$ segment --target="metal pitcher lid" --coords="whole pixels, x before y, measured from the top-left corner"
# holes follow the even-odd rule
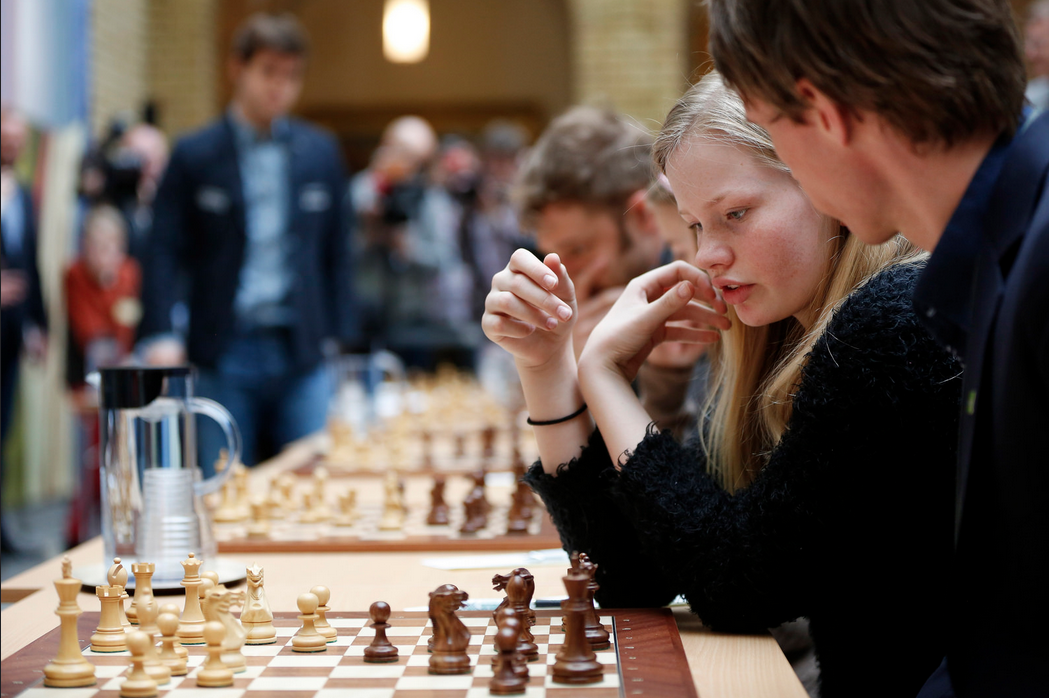
[[[162,391],[165,379],[171,377],[185,377],[191,375],[193,370],[190,366],[156,367],[110,367],[98,369],[101,376],[101,409],[134,409],[146,406],[159,396]]]

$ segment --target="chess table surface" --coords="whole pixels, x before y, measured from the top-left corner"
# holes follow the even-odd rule
[[[469,592],[472,599],[499,597],[490,584],[494,573],[507,573],[509,569],[462,569],[442,570],[422,564],[424,559],[456,558],[461,552],[419,552],[301,553],[262,552],[249,555],[230,555],[226,558],[249,566],[255,562],[265,569],[265,590],[274,612],[293,612],[297,596],[318,583],[331,588],[331,608],[364,610],[377,599],[387,601],[395,611],[427,604],[427,593],[441,584],[450,583]],[[710,632],[686,608],[671,609],[696,690],[701,698],[808,698],[806,693],[774,639],[768,635],[734,635]],[[57,556],[0,584],[0,598],[11,605],[1,613],[0,658],[9,658],[58,626],[58,617],[54,614],[58,601],[52,582],[61,576],[61,556]],[[266,477],[301,465],[317,453],[317,437],[307,437],[252,472],[252,483],[264,491]],[[564,595],[564,566],[527,565],[535,577],[536,598]],[[102,563],[103,544],[97,537],[67,552],[74,568]],[[82,610],[97,613],[101,607],[95,594],[82,593],[76,598]],[[220,689],[207,689],[212,692],[182,698],[225,698]],[[158,596],[160,602],[183,606],[183,596]],[[64,689],[63,698],[78,698],[77,689]],[[94,626],[79,635],[86,641]],[[281,693],[279,698],[299,698]],[[5,661],[3,675],[9,671]]]
[[[197,689],[194,679],[207,654],[204,646],[187,646],[189,674],[158,687],[162,698],[425,698],[479,698],[487,695],[496,651],[493,640],[496,629],[491,612],[461,612],[457,614],[472,634],[467,652],[472,669],[467,674],[442,676],[429,674],[427,643],[432,631],[426,613],[392,613],[386,635],[400,653],[396,663],[370,664],[363,661],[363,651],[375,636],[366,613],[328,612],[328,620],[339,636],[320,653],[293,652],[290,639],[301,624],[293,613],[275,614],[276,643],[243,647],[247,670],[234,676],[234,685],[224,689]],[[556,652],[564,642],[560,611],[538,611],[533,633],[539,650],[538,661],[530,662],[527,698],[617,698],[628,695],[667,698],[697,698],[673,616],[667,608],[602,611],[602,621],[611,632],[612,648],[595,653],[604,670],[601,681],[592,684],[566,685],[553,682],[551,671]],[[83,614],[78,625],[84,655],[96,666],[96,686],[77,689],[44,688],[42,668],[57,650],[59,630],[54,630],[2,662],[1,698],[119,698],[119,687],[128,670],[129,652],[93,653],[87,639],[98,621],[98,614]]]

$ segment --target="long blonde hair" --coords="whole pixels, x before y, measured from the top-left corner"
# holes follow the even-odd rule
[[[708,470],[730,493],[751,483],[781,439],[790,420],[793,400],[812,346],[826,330],[834,312],[850,294],[888,266],[919,260],[923,253],[900,236],[876,248],[864,245],[836,220],[821,215],[822,231],[830,241],[822,280],[813,297],[808,314],[816,320],[807,329],[791,316],[765,326],[749,327],[741,323],[730,306],[731,329],[723,332],[721,342],[712,353],[711,381],[699,433],[707,456]],[[737,94],[725,86],[717,72],[711,72],[690,89],[670,111],[652,150],[656,166],[665,173],[670,156],[689,138],[702,136],[724,141],[751,154],[759,164],[790,174],[789,168],[778,158],[767,131],[747,120],[744,106]]]

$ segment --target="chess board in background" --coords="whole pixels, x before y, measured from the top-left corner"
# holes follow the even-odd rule
[[[215,523],[214,532],[221,553],[308,552],[367,552],[502,551],[537,550],[561,547],[560,537],[540,501],[536,497],[536,510],[527,534],[507,534],[507,515],[515,482],[512,473],[490,473],[487,477],[486,495],[492,507],[486,527],[474,534],[459,534],[464,515],[462,503],[472,484],[470,478],[463,476],[446,476],[445,500],[449,507],[450,525],[428,527],[426,520],[430,507],[431,475],[407,474],[403,476],[407,517],[402,528],[396,531],[382,531],[378,529],[384,502],[384,482],[380,476],[329,479],[324,487],[331,516],[323,522],[307,523],[302,521],[305,494],[314,490],[316,483],[312,478],[295,478],[294,491],[290,499],[295,505],[269,521],[267,535],[249,536],[252,520],[229,523]],[[335,525],[338,514],[336,502],[351,490],[356,492],[356,518],[352,526]]]

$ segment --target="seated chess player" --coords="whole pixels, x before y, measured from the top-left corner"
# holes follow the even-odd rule
[[[943,657],[945,609],[941,600],[952,548],[953,470],[960,367],[920,326],[909,299],[924,259],[902,238],[878,248],[867,248],[838,223],[819,214],[778,157],[765,130],[747,122],[741,100],[712,73],[689,91],[671,111],[653,150],[656,162],[667,176],[683,216],[697,235],[696,268],[679,260],[634,279],[591,335],[577,363],[571,342],[577,307],[574,283],[556,254],[540,260],[521,250],[494,279],[483,322],[486,334],[514,355],[541,456],[526,478],[544,500],[568,550],[587,551],[598,566],[599,603],[616,607],[660,606],[682,593],[705,624],[721,631],[755,632],[807,615],[821,666],[821,696],[914,696]],[[667,341],[720,344],[702,429],[685,447],[656,429],[629,384],[651,349]],[[904,426],[927,424],[920,438]]]

